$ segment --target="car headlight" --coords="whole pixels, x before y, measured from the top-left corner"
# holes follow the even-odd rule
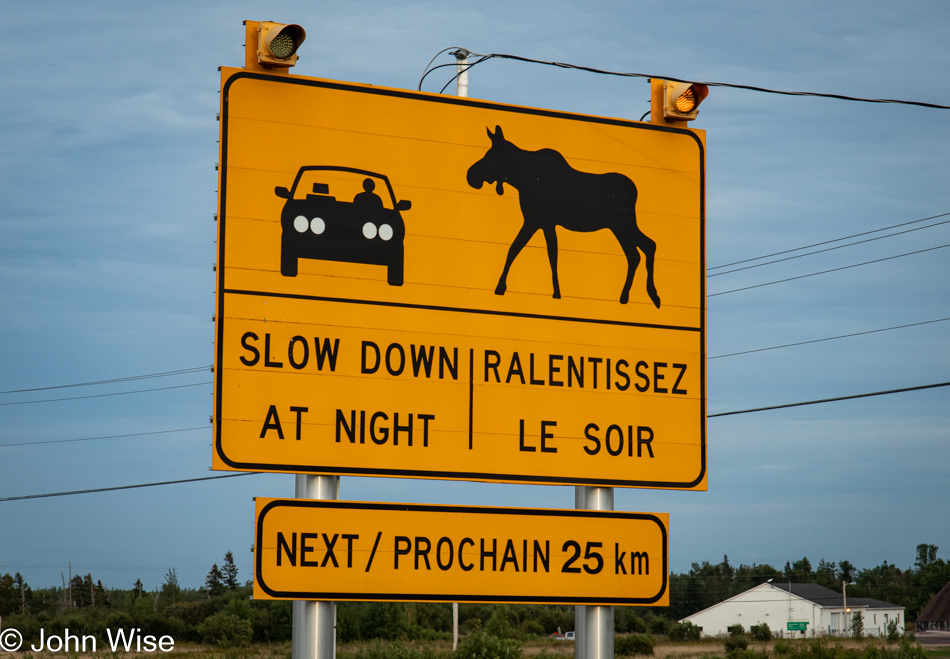
[[[377,228],[375,224],[371,222],[366,222],[362,228],[363,235],[368,239],[374,239],[377,235]]]
[[[310,221],[309,226],[311,231],[315,234],[321,234],[325,231],[326,227],[325,221],[319,217],[315,217]]]
[[[305,217],[299,214],[294,220],[293,225],[296,231],[300,233],[305,233],[310,226],[310,221]]]
[[[379,228],[379,237],[384,241],[389,241],[393,237],[394,233],[393,229],[390,225],[386,224],[382,224]]]

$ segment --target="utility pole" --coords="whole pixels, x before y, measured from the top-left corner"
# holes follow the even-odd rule
[[[459,49],[453,53],[457,60],[457,73],[456,82],[457,80],[456,95],[459,97],[468,97],[468,68],[469,70],[468,60],[469,52],[463,49]]]
[[[854,585],[854,582],[847,582],[843,580],[842,583],[843,611],[843,616],[845,619],[842,626],[846,636],[850,634],[850,612],[847,606],[846,591],[846,585]]]

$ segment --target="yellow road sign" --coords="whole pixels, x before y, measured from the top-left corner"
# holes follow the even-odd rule
[[[545,603],[668,606],[668,515],[655,513],[607,512],[372,503],[257,498],[256,505],[254,599],[281,599]]]
[[[704,133],[699,131],[294,76],[222,68],[222,91],[213,468],[222,469],[706,490],[705,383]]]

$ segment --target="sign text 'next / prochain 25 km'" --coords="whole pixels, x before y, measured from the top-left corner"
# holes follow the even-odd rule
[[[668,602],[668,515],[648,513],[549,510],[268,499],[258,498],[256,504],[255,599],[290,599],[503,602],[665,606]]]

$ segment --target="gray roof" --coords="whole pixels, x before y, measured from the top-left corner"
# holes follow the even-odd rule
[[[931,600],[923,609],[917,617],[917,620],[921,622],[935,622],[950,621],[950,583],[947,583]]]
[[[790,587],[792,594],[824,607],[836,607],[841,608],[843,604],[842,594],[818,584],[802,583],[779,583],[773,582],[771,585],[781,590],[788,592]],[[870,609],[901,609],[905,607],[870,598],[858,597],[848,597],[847,601],[850,607],[866,607]]]

